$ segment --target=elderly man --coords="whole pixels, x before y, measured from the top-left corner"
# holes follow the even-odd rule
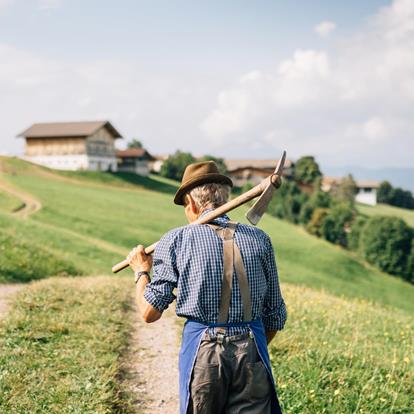
[[[145,254],[143,246],[138,246],[128,255],[128,261],[135,274],[137,289],[137,305],[145,321],[149,323],[158,320],[166,308],[176,299],[176,314],[187,319],[184,326],[179,362],[180,390],[180,414],[194,413],[201,414],[239,413],[260,414],[280,413],[267,347],[277,331],[283,329],[286,319],[286,308],[280,290],[273,248],[269,236],[261,230],[255,227],[230,221],[228,216],[224,215],[206,225],[191,224],[201,216],[222,205],[228,201],[232,182],[227,176],[220,174],[214,161],[189,164],[184,173],[181,185],[174,198],[175,204],[184,206],[186,216],[190,224],[170,231],[159,242],[154,253],[154,260]],[[149,274],[153,263],[153,276],[151,281]],[[172,291],[177,287],[177,297]]]

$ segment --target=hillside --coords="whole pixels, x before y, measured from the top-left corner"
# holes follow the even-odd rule
[[[110,413],[156,412],[141,407],[159,407],[166,396],[162,375],[157,371],[158,388],[150,394],[156,399],[148,402],[148,377],[154,374],[136,367],[148,366],[148,358],[165,354],[161,338],[169,334],[164,326],[174,327],[179,341],[182,324],[174,322],[172,311],[163,315],[164,324],[154,323],[144,331],[132,307],[133,283],[129,269],[116,276],[109,276],[112,264],[122,259],[135,244],[155,242],[166,230],[185,223],[182,209],[171,202],[176,183],[156,177],[142,178],[126,174],[53,171],[11,158],[0,158],[1,180],[39,201],[42,209],[25,216],[11,213],[18,200],[5,194],[0,209],[0,281],[25,281],[59,275],[80,277],[54,277],[30,284],[17,296],[7,318],[0,322],[0,362],[3,374],[0,384],[0,412],[79,412]],[[349,252],[308,234],[300,227],[265,215],[259,226],[271,235],[275,249],[282,289],[288,309],[288,323],[269,348],[282,408],[286,414],[345,413],[390,413],[409,414],[413,399],[414,287],[368,266]],[[143,332],[151,332],[155,339],[148,348],[140,338]],[[233,219],[245,222],[242,209],[230,214]]]
[[[173,183],[161,179],[102,173],[57,172],[13,158],[1,158],[3,178],[10,184],[33,195],[41,201],[43,208],[25,220],[13,219],[6,213],[0,213],[0,222],[3,236],[15,238],[23,246],[30,240],[31,248],[39,249],[39,255],[50,251],[51,259],[58,261],[51,268],[44,276],[52,275],[54,270],[60,268],[60,261],[71,263],[70,274],[110,274],[111,265],[123,258],[132,247],[138,243],[146,245],[155,241],[170,228],[186,224],[181,208],[172,204]],[[308,234],[299,226],[265,215],[259,226],[271,235],[275,250],[281,281],[322,289],[337,295],[367,299],[382,304],[396,307],[414,313],[414,287],[398,279],[382,273],[362,262],[349,252]],[[231,213],[232,219],[247,222],[243,215],[244,209]],[[12,271],[0,275],[6,281]],[[1,256],[0,269],[4,267]]]
[[[378,215],[389,216],[393,216],[398,217],[402,219],[410,226],[414,228],[414,210],[410,210],[402,208],[392,206],[385,204],[378,204],[375,206],[371,206],[358,203],[357,206],[358,211],[363,214],[369,216]]]

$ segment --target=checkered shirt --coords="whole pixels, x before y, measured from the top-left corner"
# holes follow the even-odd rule
[[[223,270],[223,241],[208,225],[190,224],[170,231],[162,237],[155,249],[153,260],[153,276],[151,282],[147,284],[143,298],[162,313],[176,298],[176,315],[208,323],[216,323],[219,311]],[[252,304],[252,320],[261,318],[266,330],[279,330],[283,329],[287,316],[286,308],[280,289],[273,247],[269,236],[263,231],[250,225],[238,224],[235,234],[235,241],[239,247],[247,274]],[[243,306],[237,277],[234,272],[228,322],[241,322],[243,318]],[[247,332],[247,327],[233,327],[228,329],[227,334],[234,335]],[[225,227],[229,219],[226,214],[211,222]],[[173,293],[175,287],[177,295]],[[211,209],[202,214],[207,214]]]

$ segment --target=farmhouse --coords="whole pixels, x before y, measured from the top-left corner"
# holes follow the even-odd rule
[[[151,168],[150,163],[156,159],[147,151],[143,148],[129,148],[124,150],[116,152],[116,155],[118,163],[118,171],[135,173],[139,175],[147,176],[149,173]]]
[[[355,180],[358,191],[355,197],[355,201],[365,204],[372,205],[377,205],[377,191],[379,187],[380,183],[378,181],[370,180]],[[322,191],[328,192],[335,186],[341,185],[342,178],[334,177],[330,177],[324,176],[322,182],[321,187]]]
[[[235,186],[242,187],[244,184],[249,183],[253,185],[257,185],[265,178],[273,172],[277,164],[278,160],[263,160],[257,159],[255,160],[226,160],[225,163],[228,171],[228,175],[232,180]],[[283,175],[286,177],[291,177],[293,164],[292,161],[287,159],[284,164]]]
[[[32,162],[56,169],[71,170],[117,171],[117,160],[115,154],[115,140],[122,137],[109,121],[90,121],[88,122],[35,123],[17,136],[26,138],[25,154],[24,158]]]

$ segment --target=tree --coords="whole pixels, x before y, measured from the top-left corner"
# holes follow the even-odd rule
[[[347,204],[353,205],[354,203],[356,193],[357,195],[358,189],[356,183],[351,174],[350,173],[347,177],[343,178],[338,186],[333,187],[332,191],[332,195],[340,202],[349,203]]]
[[[388,273],[396,275],[401,275],[408,280],[407,270],[409,263],[409,257],[411,253],[413,234],[413,230],[401,219],[396,217],[382,216],[373,216],[367,222],[362,230],[361,241],[361,247],[364,255],[367,261],[377,266],[382,270]]]
[[[220,173],[225,174],[227,173],[227,168],[224,159],[225,158],[215,157],[211,155],[205,155],[198,160],[199,161],[214,161],[216,164]]]
[[[130,148],[143,148],[143,145],[141,141],[135,138],[128,142],[127,147]]]
[[[294,179],[305,184],[311,184],[315,182],[318,178],[322,176],[319,166],[316,162],[313,156],[304,156],[299,158],[295,164],[294,171]]]
[[[391,199],[391,194],[393,189],[391,184],[387,181],[382,181],[384,182],[381,182],[377,192],[377,201],[380,203],[390,204],[389,203]]]
[[[348,247],[353,250],[358,251],[360,246],[360,240],[362,232],[362,230],[367,220],[366,216],[358,215],[351,225],[350,230],[350,231],[347,235],[348,243]]]
[[[183,175],[184,171],[188,164],[195,162],[195,159],[191,153],[183,152],[177,150],[174,154],[170,155],[163,163],[161,167],[160,174],[165,177],[180,181]]]
[[[317,186],[307,202],[303,205],[300,214],[299,221],[304,224],[308,223],[312,216],[313,211],[317,208],[329,208],[332,202],[331,195],[327,192],[321,191],[318,186]]]
[[[298,224],[302,207],[306,202],[308,198],[307,194],[303,193],[295,182],[285,180],[279,190],[275,193],[268,207],[269,214]]]
[[[323,221],[321,225],[321,234],[324,238],[332,243],[342,245],[340,246],[347,247],[347,233],[354,216],[354,212],[352,208],[347,204],[342,203],[336,205],[329,210]]]
[[[330,209],[324,208],[317,208],[313,211],[311,219],[306,226],[306,230],[311,234],[321,237],[322,235],[322,226],[325,219],[328,214],[329,210]]]

